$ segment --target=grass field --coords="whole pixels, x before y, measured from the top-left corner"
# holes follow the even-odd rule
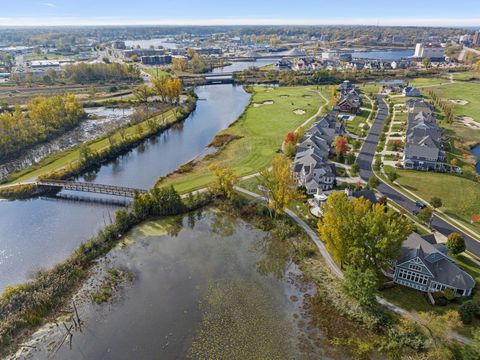
[[[30,180],[56,169],[62,168],[78,161],[80,156],[78,147],[73,148],[59,153],[57,153],[47,157],[37,164],[24,170],[19,174],[20,176],[13,182],[15,183]],[[140,132],[145,133],[149,130],[145,122],[131,126],[125,129],[125,135],[127,138],[131,135],[137,134]],[[110,147],[110,143],[108,138],[104,138],[91,142],[87,145],[94,151]],[[173,111],[170,110],[161,115],[165,118],[170,116],[169,121],[174,120]],[[120,133],[118,130],[112,137],[120,143],[121,137]]]
[[[369,115],[370,115],[370,112],[365,110],[361,110],[361,112],[356,115],[355,116],[353,120],[349,120],[345,122],[346,127],[347,131],[353,134],[361,136],[364,131],[363,130],[363,125],[361,124],[367,124],[367,120]]]
[[[180,192],[185,192],[207,186],[213,177],[208,170],[208,166],[212,163],[219,163],[232,167],[237,175],[241,176],[257,172],[268,166],[274,156],[280,149],[283,140],[288,132],[294,130],[315,113],[325,102],[319,95],[315,87],[281,87],[277,88],[255,87],[250,106],[246,110],[235,124],[221,133],[242,137],[233,141],[211,158],[205,159],[196,164],[191,172],[182,174],[173,174],[159,183],[160,186],[172,185]],[[274,104],[254,107],[253,103],[264,103],[272,100]],[[306,112],[302,115],[296,115],[293,111],[297,109],[301,109]],[[329,94],[324,88],[322,93]]]
[[[452,74],[454,80],[463,81],[469,80],[473,78],[480,79],[480,72],[457,72]]]
[[[157,76],[170,76],[171,74],[160,68],[150,67],[141,67],[140,70],[144,71],[144,72],[149,74],[149,75],[154,77]]]
[[[434,87],[430,89],[433,90],[441,97],[447,100],[464,100],[469,102],[465,105],[453,105],[453,109],[456,116],[466,116],[471,117],[478,122],[480,122],[480,84],[476,83],[471,83],[463,82],[461,83],[448,84],[440,87]]]
[[[480,212],[480,184],[464,178],[447,174],[402,170],[396,172],[399,176],[397,182],[409,190],[417,194],[424,199],[428,201],[434,196],[442,199],[443,205],[443,209],[445,213],[466,223],[470,224],[470,219],[472,214]]]
[[[438,77],[440,78],[419,78],[413,79],[410,83],[411,86],[420,87],[430,86],[443,84],[448,82],[449,80],[442,78]]]

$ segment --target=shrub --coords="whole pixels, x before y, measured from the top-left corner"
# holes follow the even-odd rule
[[[442,200],[438,197],[432,197],[430,201],[431,206],[434,208],[438,208],[442,206]]]
[[[465,302],[458,308],[458,312],[460,316],[460,318],[464,324],[471,324],[475,316],[478,311],[478,307],[477,306],[473,301],[470,300]]]
[[[464,238],[459,234],[457,233],[452,233],[448,235],[448,238],[446,246],[449,251],[454,255],[460,254],[461,252],[465,251],[466,247]]]
[[[446,288],[443,293],[445,298],[449,301],[451,301],[455,299],[455,293],[453,289],[449,288]]]

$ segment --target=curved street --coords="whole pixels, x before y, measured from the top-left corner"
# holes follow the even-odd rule
[[[360,169],[359,173],[362,180],[367,181],[370,177],[375,175],[372,169],[372,165],[374,160],[377,145],[386,119],[388,115],[388,107],[382,95],[377,95],[378,103],[378,111],[373,124],[367,137],[361,149],[357,160]],[[453,232],[457,232],[463,236],[466,242],[467,250],[477,256],[480,256],[480,242],[479,242],[461,230],[435,215],[432,217],[431,228],[446,236]],[[380,183],[376,188],[380,193],[396,203],[412,214],[417,209],[415,202],[379,179]]]

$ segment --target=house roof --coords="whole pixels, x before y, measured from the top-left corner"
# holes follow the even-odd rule
[[[397,264],[401,264],[418,257],[433,275],[435,281],[456,289],[472,289],[475,285],[474,279],[468,274],[457,266],[454,261],[441,251],[440,251],[436,245],[432,244],[417,233],[413,233],[402,243],[401,256]]]

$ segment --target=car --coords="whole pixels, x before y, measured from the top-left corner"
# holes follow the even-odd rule
[[[425,205],[424,203],[420,201],[416,201],[415,204],[415,205],[421,209],[423,209],[426,207],[426,203]]]

